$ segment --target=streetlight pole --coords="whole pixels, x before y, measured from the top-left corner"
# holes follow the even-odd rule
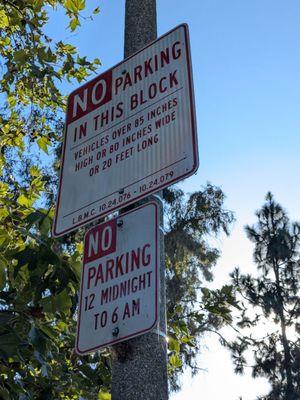
[[[160,310],[159,314],[160,316],[159,324],[156,329],[148,333],[127,341],[123,342],[112,347],[112,400],[168,400],[166,328],[165,293],[165,276],[164,253],[163,233],[161,228],[160,233],[160,241],[161,245],[160,252],[161,256],[160,265],[160,296],[159,300]],[[125,59],[157,38],[156,4],[156,0],[126,0],[125,19],[125,34],[124,53]],[[163,227],[163,208],[160,204],[160,226]]]

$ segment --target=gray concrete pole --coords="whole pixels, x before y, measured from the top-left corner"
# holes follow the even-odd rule
[[[166,332],[165,287],[165,274],[163,232],[160,231],[161,254],[160,271],[160,317],[159,326],[153,331],[135,338],[113,346],[111,350],[112,356],[112,400],[168,400],[167,361],[167,349],[165,336]],[[125,23],[125,36],[124,55],[127,57],[139,50],[157,37],[156,6],[156,0],[126,0]],[[163,210],[161,205],[160,210],[160,225],[163,226]]]
[[[124,53],[125,58],[129,56],[145,46],[150,42],[157,38],[157,30],[156,7],[156,0],[126,0],[125,17],[125,30]]]

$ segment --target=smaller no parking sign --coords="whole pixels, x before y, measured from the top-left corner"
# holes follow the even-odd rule
[[[79,355],[85,354],[147,332],[156,326],[158,317],[158,294],[159,254],[158,231],[158,206],[155,202],[151,202],[118,217],[96,226],[87,231],[85,236],[83,270],[81,280],[79,313],[77,327],[76,350]]]

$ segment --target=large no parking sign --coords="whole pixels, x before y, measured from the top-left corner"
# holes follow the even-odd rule
[[[194,173],[198,166],[196,128],[188,30],[187,25],[180,25],[119,64],[77,89],[69,96],[68,103],[59,190],[53,231],[54,237],[62,235],[138,200]]]

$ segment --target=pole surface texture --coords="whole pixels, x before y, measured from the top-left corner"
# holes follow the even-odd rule
[[[165,290],[165,276],[164,253],[163,234],[160,229],[161,256],[160,265],[160,320],[157,329],[148,333],[113,346],[111,350],[112,356],[112,400],[168,400],[167,360],[167,351],[165,335],[166,331]],[[125,23],[125,36],[124,55],[126,58],[157,38],[156,7],[156,0],[126,0]],[[160,206],[160,226],[163,226],[163,213],[162,206]]]
[[[133,54],[157,38],[156,6],[156,0],[126,0],[125,19],[125,32],[124,55],[125,58]]]

